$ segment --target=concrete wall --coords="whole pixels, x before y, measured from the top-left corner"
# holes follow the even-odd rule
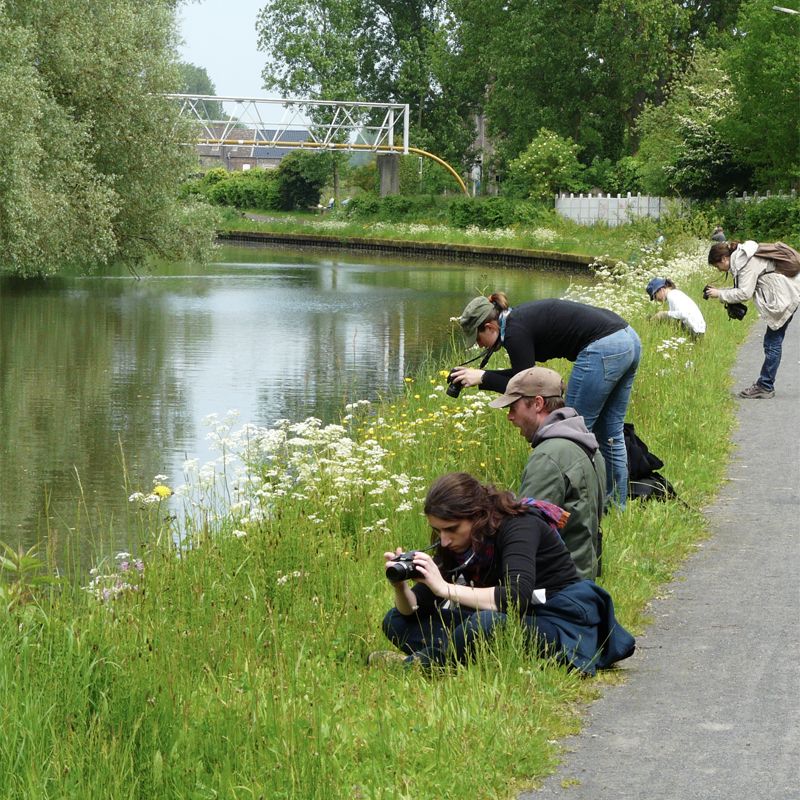
[[[612,227],[625,223],[632,219],[646,217],[657,219],[669,209],[681,205],[682,201],[676,199],[637,195],[622,195],[558,195],[555,199],[555,210],[562,216],[582,224],[590,224],[602,222]]]

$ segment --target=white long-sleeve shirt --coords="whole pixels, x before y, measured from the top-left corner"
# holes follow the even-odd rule
[[[669,308],[668,313],[669,317],[679,320],[684,325],[691,331],[696,334],[703,334],[706,330],[706,323],[702,314],[696,303],[687,295],[679,289],[669,289],[666,294],[666,298]]]

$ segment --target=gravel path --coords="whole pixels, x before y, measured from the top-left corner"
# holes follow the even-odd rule
[[[734,436],[737,447],[719,498],[706,512],[712,535],[652,607],[654,623],[638,641],[638,653],[624,665],[629,675],[624,685],[609,688],[591,708],[583,733],[566,741],[567,752],[560,771],[539,790],[523,794],[519,800],[695,800],[800,800],[800,313],[788,329],[774,400],[738,400],[740,425]],[[764,323],[756,323],[733,372],[735,390],[748,387],[757,376],[763,356],[761,345]]]

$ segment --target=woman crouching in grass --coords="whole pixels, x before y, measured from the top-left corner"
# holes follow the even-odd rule
[[[405,653],[407,664],[420,663],[423,667],[442,666],[450,660],[466,663],[477,640],[490,637],[495,627],[505,623],[510,609],[517,609],[527,639],[539,654],[553,656],[589,676],[634,653],[635,640],[615,619],[611,596],[592,581],[581,580],[557,529],[566,522],[566,512],[551,504],[524,499],[481,483],[468,473],[449,473],[433,482],[423,508],[431,527],[435,553],[415,551],[408,568],[413,586],[395,568],[400,551],[384,553],[388,576],[393,583],[396,604],[385,617],[383,627],[388,638]]]

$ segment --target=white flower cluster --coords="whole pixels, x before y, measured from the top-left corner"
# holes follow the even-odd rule
[[[669,277],[679,287],[690,278],[707,267],[700,243],[694,252],[681,254],[667,261],[662,257],[660,248],[642,248],[637,263],[633,264],[622,262],[611,263],[607,256],[599,257],[592,266],[597,280],[593,285],[571,285],[563,298],[610,309],[627,318],[633,310],[646,314],[650,301],[645,290],[647,284],[654,276]]]
[[[515,238],[517,234],[512,228],[490,229],[484,229],[474,225],[470,225],[464,230],[465,234],[470,237],[480,237],[485,239],[498,240],[502,240]]]
[[[534,229],[530,232],[532,237],[542,243],[549,243],[553,241],[557,238],[558,234],[551,229],[539,227]]]
[[[297,423],[279,419],[271,429],[247,424],[236,432],[231,428],[236,415],[230,412],[223,420],[214,415],[206,419],[213,427],[208,437],[220,456],[201,467],[195,459],[184,463],[186,483],[175,491],[183,500],[187,528],[224,530],[232,528],[234,537],[246,536],[248,525],[269,517],[279,502],[305,503],[308,507],[307,519],[316,524],[322,524],[324,509],[348,507],[356,500],[373,499],[387,501],[398,496],[409,497],[423,478],[399,474],[390,474],[384,463],[389,454],[374,438],[356,443],[341,425],[323,425],[320,420],[312,417]],[[350,407],[363,407],[363,402]]]
[[[682,349],[693,347],[693,341],[686,337],[678,336],[664,340],[656,346],[656,352],[660,353],[664,359],[671,359],[673,355]],[[693,365],[691,361],[686,361],[686,367],[688,368]]]
[[[452,233],[452,229],[442,225],[428,225],[420,223],[396,223],[376,222],[367,226],[370,230],[381,233],[393,233],[418,235],[431,233],[442,234]]]
[[[307,574],[298,570],[292,571],[294,572],[284,574],[278,573],[279,577],[277,578],[276,583],[279,586],[285,585],[291,578],[298,579],[303,577]]]
[[[144,571],[144,564],[141,559],[133,558],[129,552],[118,552],[115,557],[115,568],[105,573],[99,568],[94,568],[90,571],[91,579],[88,585],[83,588],[101,602],[109,603],[124,594],[138,590],[138,580]]]
[[[343,220],[328,219],[314,220],[313,227],[325,230],[340,230],[349,227],[351,223]]]

